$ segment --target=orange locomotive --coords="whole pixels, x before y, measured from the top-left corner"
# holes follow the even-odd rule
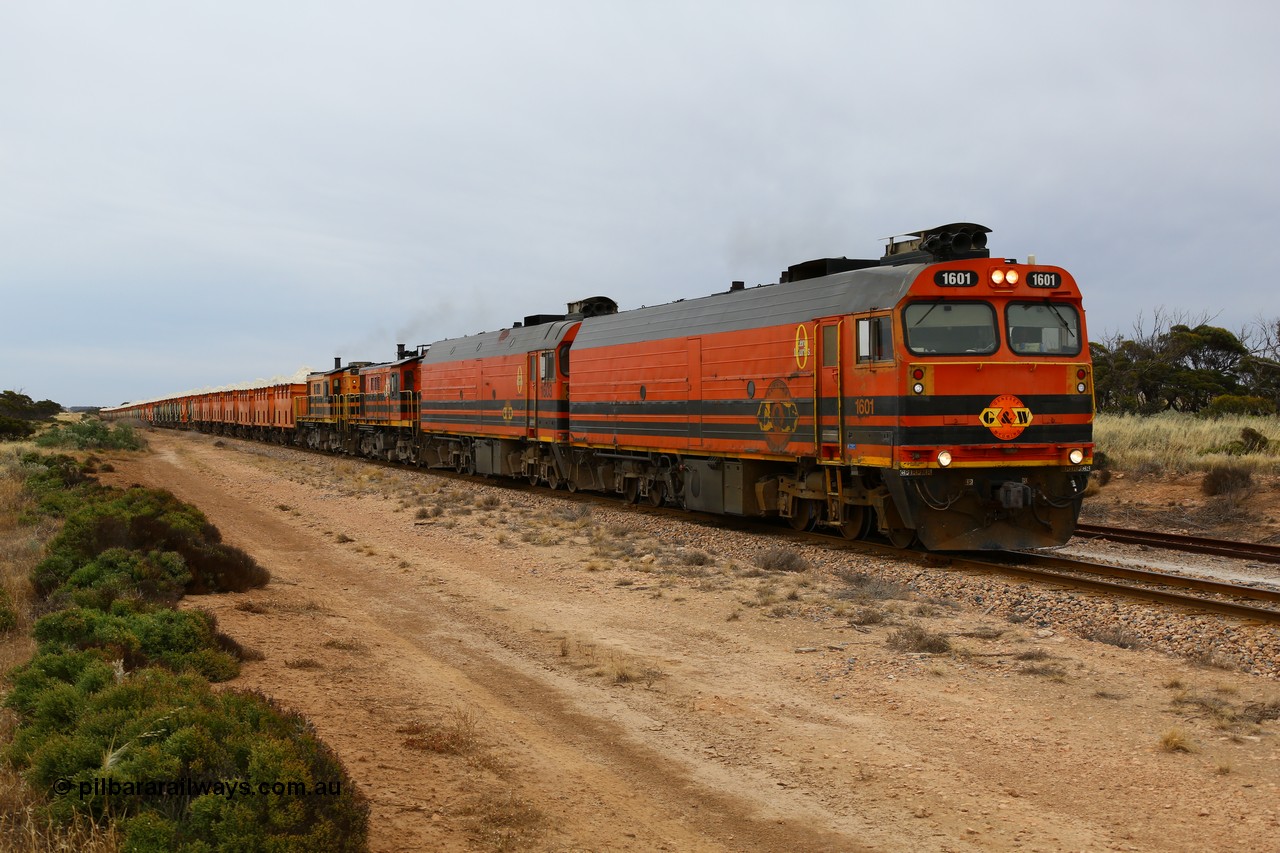
[[[902,546],[918,540],[931,549],[1027,548],[1061,544],[1071,537],[1092,460],[1093,387],[1081,298],[1073,278],[1061,268],[989,257],[985,227],[959,222],[894,238],[880,260],[822,259],[790,267],[777,284],[747,288],[736,282],[727,293],[623,312],[603,297],[572,304],[567,315],[536,315],[501,331],[436,342],[384,364],[356,363],[309,376],[305,390],[293,385],[295,421],[273,433],[313,447],[598,491],[716,513],[781,516],[797,527],[830,526],[850,538],[877,532]],[[204,411],[201,394],[172,399],[187,411]],[[234,431],[245,427],[237,406],[232,408]]]
[[[983,226],[961,223],[907,235],[878,260],[823,259],[791,267],[779,284],[747,289],[584,321],[572,348],[569,457],[572,471],[590,470],[633,500],[646,496],[655,504],[672,497],[688,508],[745,515],[778,513],[797,527],[824,525],[856,538],[874,529],[902,546],[918,539],[932,549],[1023,548],[1062,544],[1072,535],[1092,456],[1092,377],[1079,290],[1064,269],[990,259]]]

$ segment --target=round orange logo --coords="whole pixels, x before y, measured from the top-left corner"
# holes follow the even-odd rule
[[[979,416],[980,422],[989,428],[994,435],[1001,440],[1006,441],[1017,438],[1032,421],[1033,417],[1031,410],[1016,396],[1006,394],[995,397]]]

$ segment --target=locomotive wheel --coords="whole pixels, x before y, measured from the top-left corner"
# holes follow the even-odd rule
[[[845,519],[838,529],[843,538],[850,540],[864,538],[869,531],[871,514],[867,507],[859,505],[848,505],[844,507]]]
[[[812,501],[808,499],[796,499],[794,513],[788,520],[792,528],[797,531],[811,529],[816,521],[815,507]]]
[[[575,477],[571,476],[565,481],[565,485],[568,492],[572,494],[577,492],[579,489],[578,483]]]
[[[664,484],[656,481],[650,487],[648,493],[648,500],[651,506],[655,507],[659,507],[664,503],[666,490]]]
[[[539,484],[542,479],[536,469],[531,469],[528,475],[528,481],[531,485],[535,486]]]
[[[629,504],[636,504],[639,499],[639,480],[636,478],[629,478],[625,480],[624,489],[624,494]]]
[[[548,473],[547,480],[547,485],[553,490],[559,490],[564,484],[564,480],[554,473]]]
[[[888,533],[888,539],[893,546],[902,549],[910,548],[916,541],[916,531],[913,529],[901,528],[891,528]]]

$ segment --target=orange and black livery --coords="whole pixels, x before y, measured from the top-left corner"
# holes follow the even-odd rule
[[[1053,546],[1071,538],[1092,461],[1093,378],[1080,290],[1063,267],[991,257],[983,225],[955,223],[892,237],[879,259],[822,258],[790,266],[776,283],[747,287],[739,281],[721,293],[623,312],[604,296],[570,303],[565,314],[528,316],[508,328],[399,350],[391,363],[342,362],[298,382],[194,394],[109,409],[109,417],[138,417],[159,425],[268,438],[338,452],[624,495],[628,499],[725,514],[779,516],[797,527],[829,527],[850,538],[879,534],[902,546],[918,542],[931,549],[1002,549]]]

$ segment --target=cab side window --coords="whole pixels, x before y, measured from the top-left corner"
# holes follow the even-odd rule
[[[892,328],[892,318],[888,315],[874,317],[858,318],[856,325],[857,362],[862,363],[893,361]]]

